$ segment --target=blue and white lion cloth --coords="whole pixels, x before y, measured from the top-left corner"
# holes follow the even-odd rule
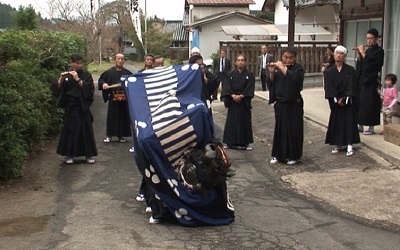
[[[139,169],[149,185],[156,201],[163,207],[164,213],[166,211],[181,224],[189,226],[200,225],[225,225],[234,221],[234,209],[226,189],[226,179],[230,164],[221,143],[213,142],[213,122],[206,105],[200,98],[203,86],[201,70],[197,64],[161,67],[122,77],[122,83],[126,90],[132,122],[134,126],[136,143],[138,150],[135,149],[136,157],[148,164],[138,164]]]

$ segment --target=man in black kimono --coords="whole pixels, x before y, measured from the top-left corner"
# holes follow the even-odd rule
[[[377,40],[379,35],[377,29],[373,28],[367,32],[367,47],[366,51],[363,44],[357,47],[358,53],[356,68],[356,76],[357,74],[359,92],[358,97],[359,102],[358,103],[359,107],[358,116],[359,131],[361,132],[364,130],[363,125],[370,126],[363,134],[370,135],[375,133],[374,126],[380,124],[380,119],[381,101],[377,90],[380,84],[379,74],[384,62],[384,50],[378,45]]]
[[[223,82],[222,87],[221,99],[228,110],[223,136],[223,142],[227,148],[232,148],[252,150],[250,143],[253,143],[251,108],[252,110],[251,101],[254,96],[255,86],[255,78],[252,72],[249,71],[246,67],[246,57],[242,55],[237,56],[235,61],[236,69],[229,73]]]
[[[272,157],[270,163],[275,164],[279,162],[285,162],[289,165],[296,164],[302,158],[304,133],[303,124],[303,100],[301,94],[304,78],[304,70],[302,66],[296,63],[297,50],[292,47],[288,47],[282,50],[282,57],[280,61],[268,65],[269,77],[271,84],[269,104],[274,104],[275,116],[275,127],[273,140]]]
[[[85,156],[87,163],[92,164],[96,162],[92,157],[97,155],[97,150],[95,142],[92,123],[93,117],[90,111],[90,107],[93,101],[94,91],[94,84],[92,75],[83,69],[84,64],[82,55],[78,54],[73,54],[70,58],[70,62],[71,70],[61,73],[56,85],[58,94],[57,106],[64,109],[63,126],[58,144],[57,153],[66,157],[66,164],[74,164],[74,157]]]
[[[203,85],[200,99],[206,104],[211,116],[212,116],[212,112],[211,107],[212,98],[211,96],[218,87],[218,84],[217,77],[207,70],[206,70],[204,65],[203,63],[203,59],[201,55],[194,55],[196,56],[191,56],[189,59],[189,64],[193,64],[196,63],[201,67],[202,77],[202,81]]]
[[[128,106],[126,98],[124,89],[120,85],[120,80],[121,76],[126,75],[132,74],[131,72],[123,67],[125,60],[124,55],[120,54],[116,54],[115,59],[115,66],[109,69],[102,74],[101,75],[98,82],[98,89],[102,90],[104,102],[108,102],[108,107],[106,127],[106,137],[104,140],[105,144],[111,142],[112,136],[116,136],[119,142],[126,142],[125,137],[131,137],[131,130],[130,123]]]
[[[354,153],[352,144],[360,143],[360,138],[357,129],[357,112],[356,105],[352,105],[356,100],[357,86],[355,82],[355,71],[353,67],[344,63],[347,53],[347,49],[342,46],[338,46],[334,52],[334,56],[335,64],[326,70],[324,76],[325,76],[324,80],[325,98],[328,99],[331,111],[325,142],[326,144],[335,145],[331,152],[333,154],[338,154],[342,146],[347,146],[347,151],[346,156],[352,156]]]

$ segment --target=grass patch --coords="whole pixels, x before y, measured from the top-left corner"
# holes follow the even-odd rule
[[[102,62],[101,65],[99,63],[93,62],[88,65],[88,70],[91,74],[100,76],[98,75],[102,74],[105,71],[114,66],[116,64],[113,62]]]

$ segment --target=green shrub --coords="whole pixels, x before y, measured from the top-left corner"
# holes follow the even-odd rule
[[[136,53],[129,53],[127,59],[133,61],[137,61],[139,57],[140,56]]]
[[[26,31],[10,30],[0,34],[0,139],[0,178],[7,178],[21,175],[24,168],[24,163],[30,153],[34,152],[44,143],[44,139],[50,134],[57,134],[60,130],[62,119],[62,111],[56,108],[55,99],[51,91],[51,82],[58,76],[59,72],[66,70],[68,66],[69,56],[73,53],[79,52],[85,55],[85,43],[83,38],[73,34],[54,32]]]

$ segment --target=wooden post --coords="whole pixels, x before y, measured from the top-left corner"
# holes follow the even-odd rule
[[[294,47],[294,37],[295,31],[294,33],[295,27],[295,0],[289,0],[289,12],[288,29],[288,46]]]

